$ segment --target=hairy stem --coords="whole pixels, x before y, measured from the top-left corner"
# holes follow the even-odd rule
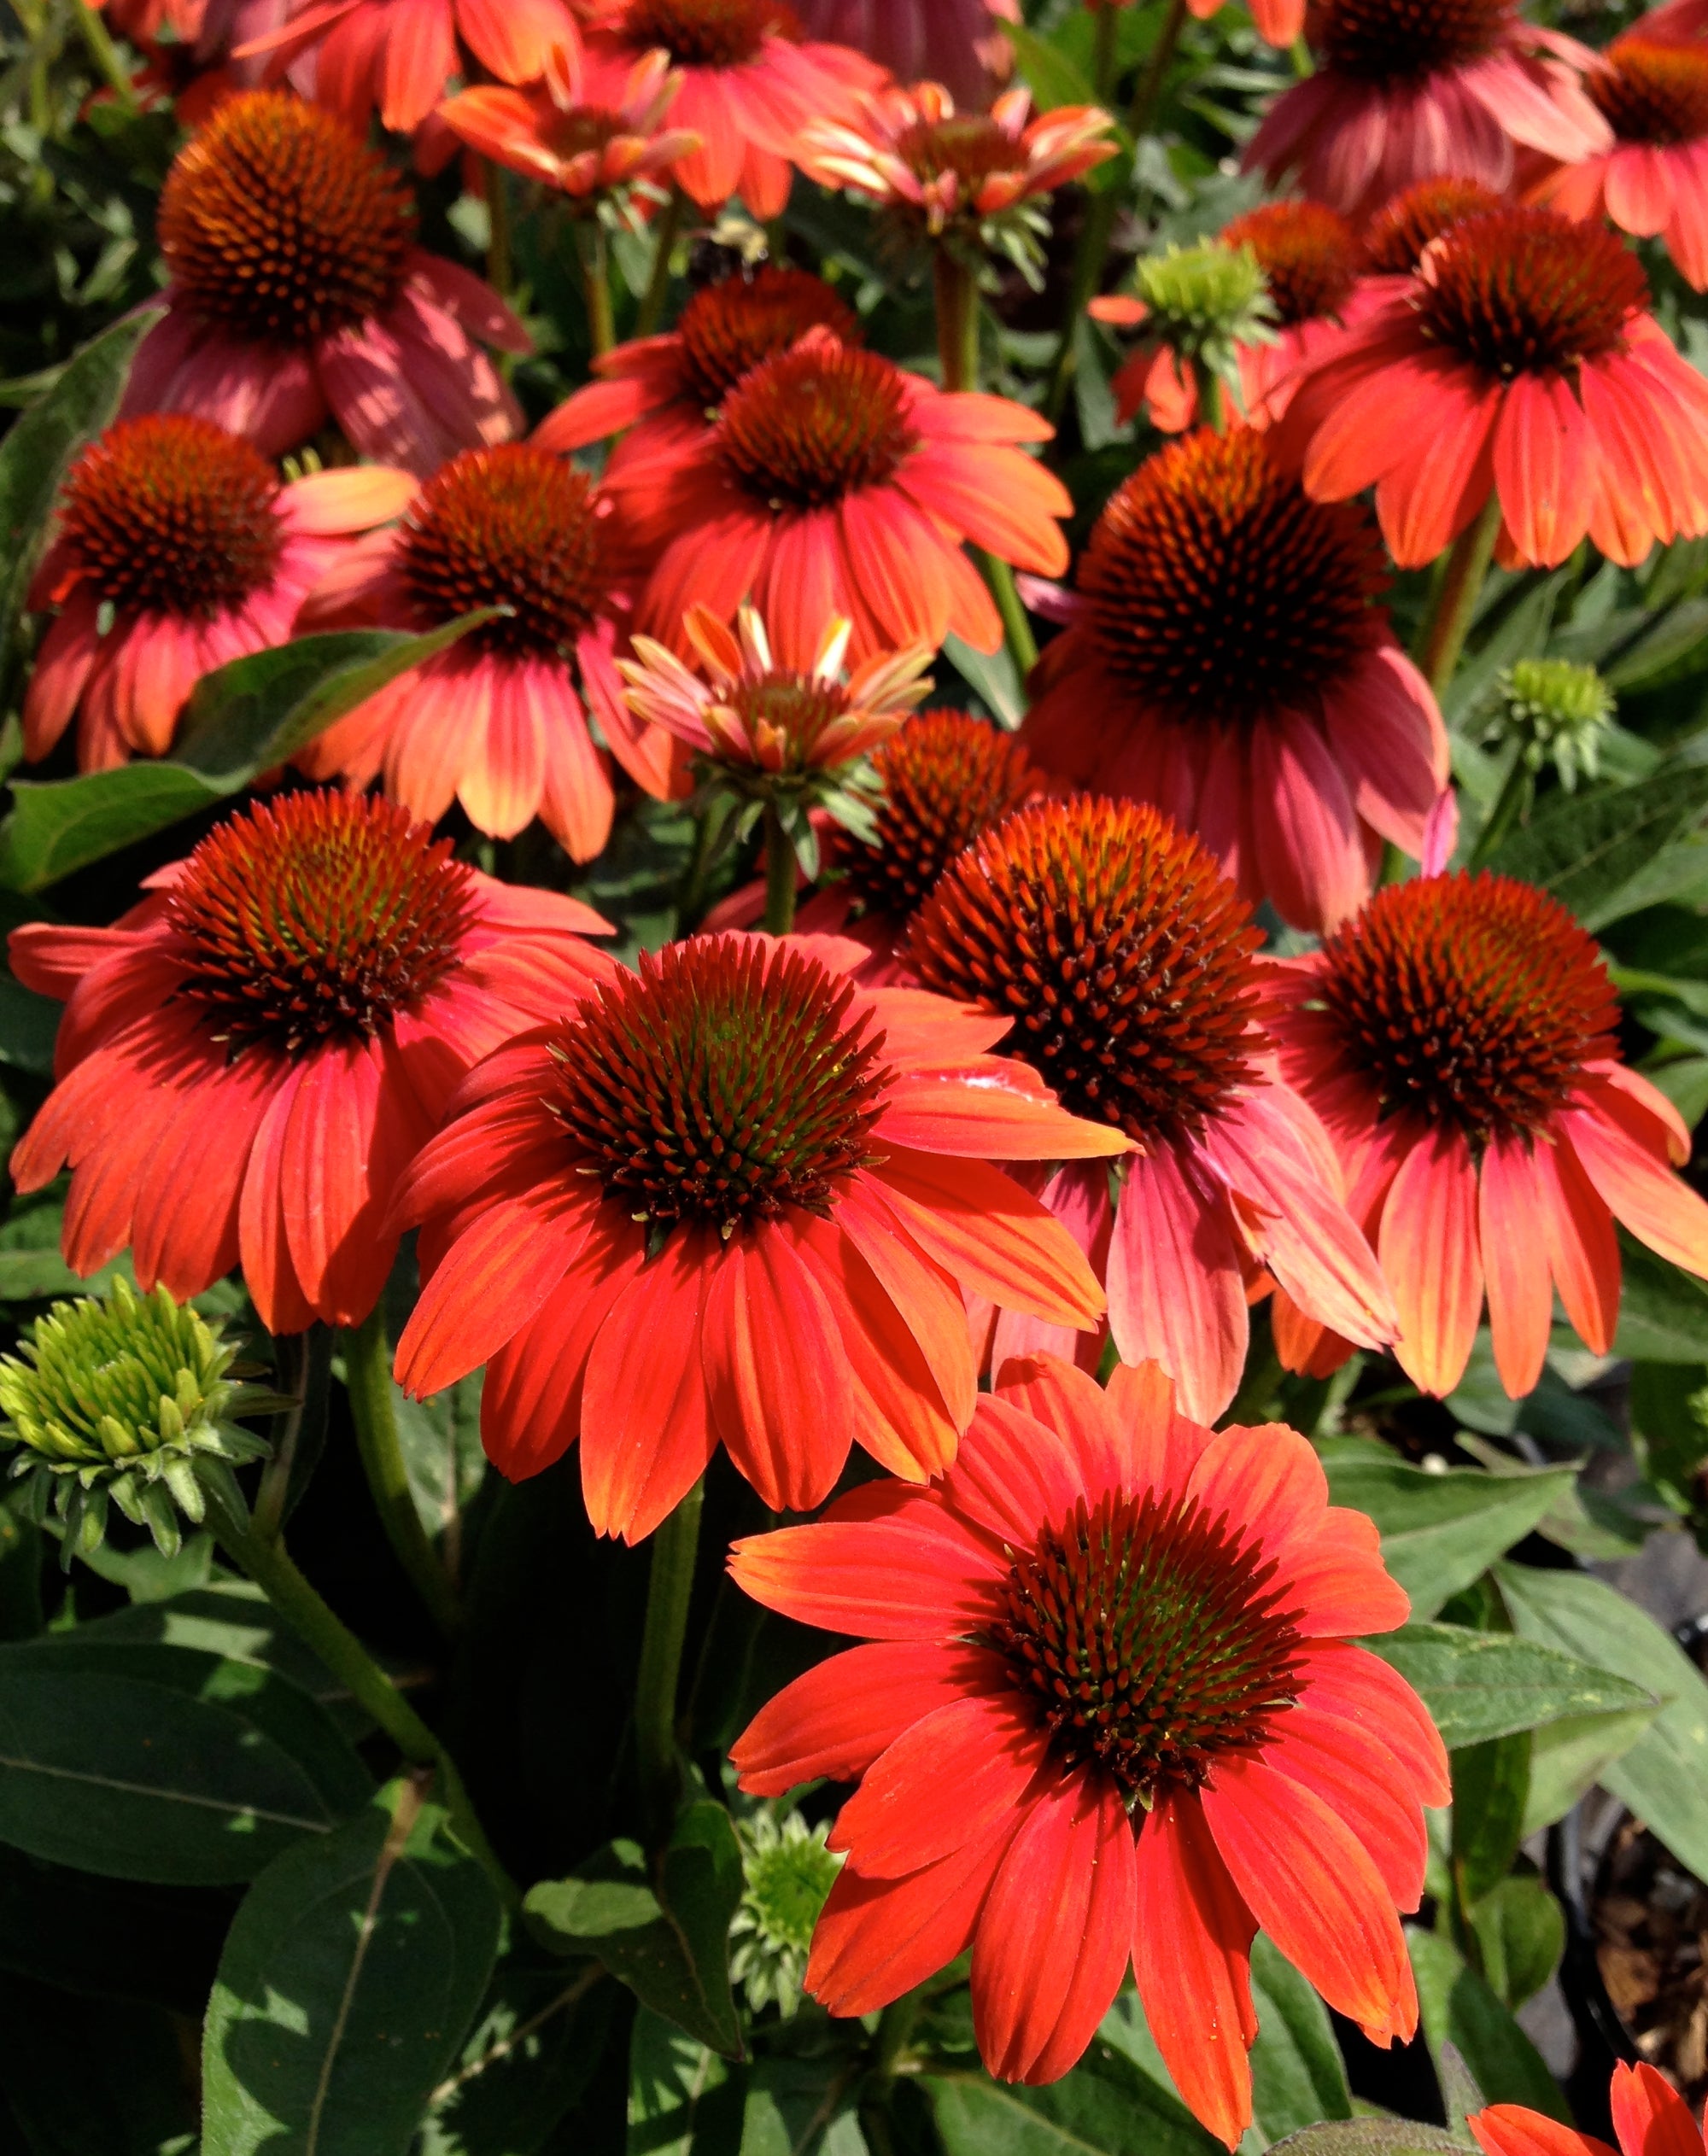
[[[970,549],[990,590],[1002,620],[1007,646],[1023,685],[1038,660],[1038,647],[1028,615],[1019,594],[1012,566],[980,547]]]
[[[1419,639],[1418,662],[1439,699],[1444,698],[1456,669],[1474,616],[1500,525],[1501,513],[1498,497],[1493,491],[1485,507],[1454,543]]]
[[[684,201],[679,190],[673,190],[669,202],[655,223],[655,256],[647,289],[640,301],[635,328],[636,337],[644,337],[655,334],[662,318],[670,284],[671,260],[681,225]]]
[[[596,359],[611,352],[616,342],[606,237],[596,217],[576,219],[576,243],[580,266],[592,356]]]
[[[685,1635],[694,1578],[704,1486],[698,1482],[656,1531],[652,1539],[647,1602],[636,1688],[635,1718],[637,1772],[648,1836],[656,1842],[667,1836],[681,1790],[677,1754],[677,1703]]]
[[[459,1600],[426,1533],[411,1489],[401,1446],[390,1373],[390,1349],[383,1302],[360,1327],[345,1334],[346,1382],[364,1471],[386,1535],[402,1567],[446,1639],[455,1639],[462,1627]]]
[[[766,897],[763,927],[766,933],[776,936],[788,935],[794,927],[797,907],[797,865],[794,847],[775,807],[766,807],[763,826],[766,871]]]
[[[944,244],[938,245],[934,259],[934,281],[939,347],[943,386],[948,391],[976,390],[979,385],[980,356],[979,352],[980,306],[975,278],[972,270]]]

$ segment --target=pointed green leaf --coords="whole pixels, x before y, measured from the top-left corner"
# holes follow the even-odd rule
[[[1617,1713],[1652,1714],[1660,1703],[1655,1695],[1623,1679],[1528,1639],[1431,1622],[1413,1625],[1363,1643],[1402,1674],[1424,1699],[1449,1750],[1463,1747],[1570,1718]]]

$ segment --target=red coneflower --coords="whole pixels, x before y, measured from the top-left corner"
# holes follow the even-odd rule
[[[377,800],[317,792],[258,803],[217,827],[190,856],[149,879],[149,897],[108,929],[30,923],[10,936],[12,969],[37,992],[67,1000],[56,1038],[56,1086],[10,1159],[18,1189],[38,1189],[68,1163],[73,1171],[62,1236],[67,1264],[88,1275],[128,1246],[142,1286],[162,1282],[182,1301],[240,1265],[257,1311],[272,1333],[362,1322],[383,1290],[400,1238],[386,1219],[398,1175],[438,1124],[447,1096],[472,1063],[613,973],[612,962],[581,938],[610,929],[590,909],[554,893],[497,884],[460,863],[404,811]]]
[[[1666,1259],[1708,1277],[1708,1207],[1670,1170],[1689,1157],[1688,1133],[1670,1101],[1616,1056],[1617,1002],[1597,948],[1562,906],[1535,887],[1487,874],[1430,877],[1386,889],[1315,954],[1282,968],[1281,1005],[1272,1023],[1286,1078],[1316,1108],[1341,1154],[1352,1211],[1374,1242],[1399,1309],[1401,1335],[1393,1353],[1419,1388],[1439,1396],[1453,1391],[1466,1364],[1486,1294],[1497,1369],[1513,1398],[1534,1388],[1548,1342],[1551,1275],[1569,1320],[1597,1354],[1611,1348],[1621,1288],[1615,1218]],[[1346,1351],[1306,1323],[1277,1323],[1293,1364],[1331,1369]]]
[[[1654,2067],[1643,2061],[1634,2065],[1620,2062],[1613,2070],[1609,2097],[1620,2156],[1700,2156],[1705,2136],[1685,2100]],[[1516,2105],[1500,2104],[1469,2115],[1465,2124],[1485,2156],[1616,2156],[1605,2142],[1562,2124],[1552,2118]]]
[[[167,751],[190,691],[203,675],[236,657],[290,640],[304,597],[358,532],[396,515],[413,484],[406,476],[370,467],[319,472],[284,487],[255,448],[202,418],[166,414],[118,423],[79,458],[61,493],[56,533],[33,578],[27,602],[34,611],[61,610],[41,644],[22,705],[25,756],[34,761],[50,753],[76,713],[79,768],[89,771]]]
[[[483,84],[465,90],[438,108],[439,117],[465,144],[529,178],[542,181],[586,210],[624,196],[638,181],[658,181],[699,145],[699,137],[685,128],[667,129],[664,123],[682,83],[661,50],[639,61],[617,96],[608,103],[588,96],[578,79],[569,85],[543,85],[525,91]]]
[[[1392,198],[1373,215],[1365,231],[1362,244],[1363,268],[1372,276],[1408,278],[1416,271],[1428,246],[1464,220],[1503,207],[1502,197],[1480,182],[1458,175],[1444,174],[1420,180]]]
[[[1661,237],[1681,274],[1698,291],[1708,289],[1708,50],[1702,43],[1653,37],[1641,22],[1598,54],[1585,78],[1585,87],[1610,124],[1615,140],[1611,150],[1559,168],[1530,190],[1531,197],[1581,220],[1606,218],[1635,237]]]
[[[1023,87],[1003,93],[988,111],[957,112],[952,95],[939,81],[919,80],[908,86],[892,84],[865,96],[852,120],[811,121],[803,131],[798,153],[808,174],[828,187],[853,190],[933,238],[956,228],[976,238],[983,227],[1066,184],[1119,153],[1110,116],[1094,106],[1061,106],[1034,118],[1031,92]]]
[[[1077,1248],[1044,1209],[987,1161],[1000,1158],[1085,1158],[1126,1149],[1122,1136],[1072,1119],[1027,1072],[987,1052],[1008,1025],[912,990],[867,990],[845,976],[857,945],[711,936],[670,946],[486,1064],[458,1094],[445,1131],[417,1158],[399,1198],[398,1220],[420,1224],[428,1281],[398,1349],[398,1378],[412,1394],[432,1393],[486,1362],[482,1432],[490,1457],[513,1480],[541,1471],[581,1436],[582,1488],[595,1529],[634,1541],[650,1533],[694,1484],[720,1440],[769,1507],[804,1510],[824,1500],[857,1440],[894,1473],[923,1481],[947,1465],[976,1401],[977,1367],[968,1338],[963,1288],[1071,1325],[1095,1323],[1103,1298]]]
[[[802,1622],[869,1641],[821,1663],[770,1702],[732,1750],[744,1788],[769,1796],[818,1779],[860,1781],[830,1837],[849,1856],[816,1926],[806,1988],[836,2015],[863,2015],[900,1996],[970,1949],[974,2030],[986,2066],[1001,2078],[1044,2083],[1071,2069],[1132,1966],[1150,2030],[1182,2096],[1231,2148],[1253,2117],[1247,2051],[1256,2033],[1248,1956],[1259,1925],[1327,2000],[1379,2044],[1411,2036],[1418,2004],[1396,1911],[1418,1906],[1428,1849],[1422,1809],[1449,1797],[1446,1753],[1421,1702],[1401,1678],[1351,1639],[1403,1624],[1408,1599],[1385,1572],[1369,1519],[1328,1503],[1325,1473],[1307,1440],[1286,1428],[1208,1429],[1179,1416],[1157,1370],[1117,1370],[1107,1394],[1073,1367],[1044,1357],[1011,1363],[979,1411],[940,1491],[871,1487],[839,1502],[824,1522],[737,1543],[730,1571],[749,1595]]]
[[[669,744],[629,722],[613,657],[632,575],[609,504],[582,470],[526,443],[462,453],[420,489],[402,523],[352,550],[307,604],[301,625],[319,628],[363,622],[421,631],[493,605],[508,611],[404,675],[318,738],[297,760],[314,777],[342,774],[359,786],[381,777],[387,792],[430,824],[458,800],[478,830],[507,838],[539,816],[575,860],[595,858],[609,838],[615,800],[605,758],[591,739],[576,674],[612,749],[638,782],[662,798],[670,792]]]
[[[1316,71],[1280,96],[1250,143],[1243,161],[1275,182],[1296,172],[1308,194],[1360,219],[1415,181],[1440,172],[1462,174],[1504,192],[1513,178],[1517,144],[1569,161],[1606,149],[1610,130],[1580,85],[1579,75],[1592,56],[1576,41],[1520,20],[1518,0],[1322,0],[1311,16]]]
[[[676,167],[676,182],[702,209],[715,210],[737,194],[753,217],[768,220],[780,216],[788,199],[799,133],[809,121],[849,114],[858,94],[880,83],[883,71],[848,47],[804,41],[787,0],[594,0],[588,50],[590,70],[611,69],[621,77],[651,50],[662,48],[685,79],[673,118],[699,137],[702,146]]]
[[[410,135],[428,118],[453,79],[473,79],[481,69],[503,84],[525,86],[547,75],[561,83],[572,79],[579,62],[580,45],[574,7],[564,0],[297,0],[284,30],[241,50],[272,53],[271,72],[276,74],[312,56],[316,101],[335,110],[355,132],[366,137],[377,109],[385,129]]]
[[[1300,383],[1281,429],[1283,455],[1302,461],[1304,485],[1318,500],[1339,500],[1373,485],[1383,531],[1396,562],[1408,567],[1426,564],[1475,520],[1495,492],[1504,519],[1500,558],[1512,564],[1557,565],[1588,535],[1600,552],[1627,566],[1641,563],[1655,542],[1708,531],[1708,383],[1675,351],[1648,311],[1648,286],[1635,257],[1612,233],[1535,207],[1493,210],[1453,225],[1429,248],[1414,275],[1396,288]]]
[[[685,446],[697,443],[728,393],[761,361],[787,351],[810,329],[825,326],[849,346],[860,342],[859,318],[832,287],[811,272],[766,264],[752,275],[736,274],[699,290],[688,299],[673,331],[624,344],[592,362],[598,379],[576,391],[543,421],[532,437],[536,445],[564,453],[633,428],[612,454],[606,478],[629,476],[644,489],[647,469],[656,461],[667,469]]]
[[[157,232],[171,281],[162,296],[168,312],[142,342],[126,388],[122,416],[163,409],[196,412],[276,456],[311,437],[331,412],[354,446],[374,459],[424,474],[464,447],[506,440],[520,426],[520,410],[479,343],[520,353],[530,348],[525,330],[493,291],[468,272],[412,244],[413,208],[402,182],[337,118],[286,93],[258,91],[237,95],[222,105],[173,161],[161,197]]]
[[[620,465],[606,473],[640,545],[662,549],[640,606],[639,624],[668,642],[694,602],[728,621],[745,599],[763,612],[787,662],[807,663],[828,616],[847,616],[855,624],[850,655],[858,663],[880,651],[917,643],[936,651],[951,629],[976,648],[993,651],[1002,641],[1002,622],[962,544],[970,540],[1008,563],[1050,576],[1068,564],[1061,523],[1073,506],[1062,483],[1020,446],[1050,439],[1049,424],[1016,402],[980,394],[950,393],[818,328],[787,351],[757,364],[728,392],[710,424],[679,433],[642,464]]]
[[[1043,1196],[1108,1285],[1110,1329],[1124,1363],[1156,1362],[1173,1381],[1185,1411],[1208,1423],[1221,1416],[1236,1394],[1247,1357],[1249,1294],[1272,1275],[1301,1307],[1372,1347],[1392,1339],[1397,1322],[1374,1257],[1342,1204],[1335,1154],[1315,1117],[1278,1078],[1264,1025],[1270,967],[1255,955],[1261,935],[1208,852],[1152,809],[1081,798],[1023,807],[952,863],[915,916],[902,952],[927,988],[1011,1020],[1010,1044],[1074,1113],[1121,1131],[1135,1148],[1115,1170],[1097,1163],[1039,1171]],[[1000,1318],[991,1347],[992,1366],[1038,1347],[1072,1357],[1079,1344],[1025,1316]]]
[[[1267,897],[1294,926],[1318,931],[1354,912],[1367,894],[1382,838],[1419,856],[1427,815],[1448,779],[1448,749],[1434,695],[1395,640],[1379,598],[1388,577],[1375,526],[1362,508],[1316,504],[1272,459],[1265,435],[1239,429],[1224,436],[1203,429],[1154,456],[1109,499],[1079,564],[1068,628],[1044,651],[1022,737],[1041,768],[1079,785],[1155,803],[1177,823],[1200,834],[1248,899]]]

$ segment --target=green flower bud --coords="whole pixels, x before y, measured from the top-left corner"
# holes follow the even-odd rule
[[[1183,361],[1201,363],[1226,375],[1234,371],[1236,346],[1274,342],[1276,317],[1262,270],[1250,246],[1231,248],[1214,241],[1184,249],[1172,246],[1165,254],[1141,259],[1134,266],[1135,289],[1149,313],[1145,332],[1173,351]]]
[[[61,1560],[97,1549],[104,1534],[109,1502],[135,1524],[147,1526],[161,1551],[170,1557],[181,1545],[179,1512],[200,1522],[210,1487],[243,1513],[231,1467],[265,1454],[266,1446],[232,1418],[271,1405],[271,1396],[230,1378],[235,1352],[192,1307],[178,1306],[162,1286],[143,1298],[120,1278],[108,1298],[59,1302],[31,1328],[17,1355],[0,1358],[0,1440],[20,1448],[10,1472],[24,1483],[37,1518],[44,1517],[49,1497],[65,1527]]]
[[[746,1889],[732,1925],[731,1978],[744,1986],[750,2006],[756,2013],[774,2001],[785,2019],[798,2009],[813,1931],[826,1899],[841,1868],[843,1858],[827,1849],[828,1824],[810,1830],[798,1814],[791,1814],[780,1825],[769,1811],[738,1823]]]
[[[1574,790],[1579,776],[1592,779],[1598,775],[1602,738],[1612,722],[1616,699],[1595,669],[1559,659],[1527,657],[1502,672],[1499,683],[1504,709],[1491,739],[1500,744],[1517,744],[1524,768],[1535,774],[1552,762],[1565,791]]]

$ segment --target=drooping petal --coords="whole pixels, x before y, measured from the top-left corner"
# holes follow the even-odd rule
[[[829,1845],[849,1853],[864,1877],[898,1878],[951,1854],[1012,1813],[1046,1760],[1046,1740],[1029,1703],[1009,1684],[992,1691],[968,1694],[938,1706],[902,1731],[868,1771],[837,1819]]]
[[[1483,1273],[1478,1240],[1478,1176],[1463,1134],[1446,1124],[1436,1126],[1407,1154],[1388,1193],[1379,1233],[1378,1253],[1398,1310],[1401,1331],[1393,1352],[1409,1377],[1424,1392],[1442,1398],[1457,1385],[1469,1359],[1483,1304]]]
[[[1494,1358],[1501,1381],[1512,1398],[1524,1398],[1538,1382],[1547,1347],[1552,1316],[1552,1300],[1545,1258],[1547,1241],[1542,1205],[1527,1142],[1509,1134],[1495,1133],[1485,1147],[1479,1178],[1479,1230]]]
[[[1118,1207],[1108,1266],[1109,1320],[1120,1356],[1129,1364],[1155,1360],[1174,1380],[1184,1411],[1207,1424],[1217,1419],[1232,1399],[1243,1370],[1249,1324],[1244,1285],[1229,1227],[1213,1204],[1190,1183],[1172,1148],[1160,1147],[1154,1153],[1130,1156]]]

